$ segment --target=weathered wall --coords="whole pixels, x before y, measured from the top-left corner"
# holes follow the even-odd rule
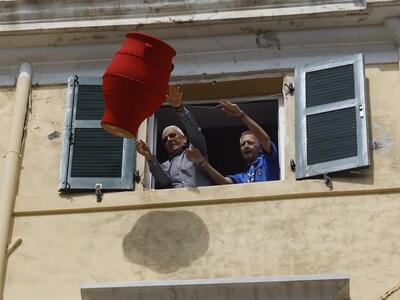
[[[400,227],[400,203],[397,195],[363,196],[305,199],[164,209],[23,217],[16,218],[14,235],[23,238],[23,245],[10,257],[6,287],[5,299],[45,299],[74,300],[80,299],[79,288],[80,283],[125,282],[140,280],[286,275],[346,273],[351,274],[351,295],[353,300],[375,299],[397,283],[400,277],[400,232],[395,229]]]
[[[6,154],[8,143],[10,124],[13,105],[15,94],[13,88],[1,88],[0,91],[0,133],[1,131],[0,138],[0,183],[2,176],[3,172],[3,168],[4,156]]]
[[[127,192],[106,194],[102,204],[96,203],[94,195],[59,196],[57,190],[62,137],[50,140],[47,135],[63,129],[66,86],[34,88],[32,105],[15,214],[13,236],[23,238],[23,244],[10,256],[6,280],[5,299],[80,299],[79,283],[124,282],[138,280],[316,274],[345,273],[351,274],[351,295],[353,300],[375,299],[400,281],[400,235],[397,229],[400,225],[400,203],[398,197],[400,159],[399,107],[396,102],[400,95],[400,80],[398,64],[367,66],[366,71],[370,104],[371,136],[374,146],[372,167],[359,173],[334,178],[334,189],[330,192],[320,180],[295,181],[288,170],[286,181],[253,184],[224,187],[207,187],[201,189]],[[293,98],[286,99],[287,138],[286,161],[294,157]],[[1,132],[7,127],[7,111],[11,110],[10,90],[0,93]],[[165,203],[175,206],[166,209]],[[180,207],[180,203],[191,206]],[[215,205],[196,205],[207,203]]]
[[[54,187],[58,187],[59,168],[61,159],[62,136],[64,128],[64,121],[67,86],[53,86],[44,88],[34,88],[32,94],[32,106],[28,121],[29,123],[27,133],[22,172],[25,174],[21,177],[20,186],[21,188],[19,192],[27,196],[32,195],[39,195],[44,193]],[[48,136],[56,132],[60,135],[54,138]]]
[[[369,89],[371,124],[371,131],[373,146],[373,150],[374,178],[385,178],[388,180],[395,178],[399,178],[400,166],[400,158],[398,154],[400,151],[400,142],[399,119],[395,116],[400,113],[400,108],[393,99],[397,99],[400,95],[400,78],[398,65],[381,65],[367,68],[367,74]]]

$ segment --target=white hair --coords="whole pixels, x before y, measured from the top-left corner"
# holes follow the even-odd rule
[[[175,129],[180,135],[185,136],[182,130],[178,127],[174,125],[169,125],[171,126],[167,126],[166,129],[165,127],[162,133],[162,136],[164,136],[165,132],[169,129]]]

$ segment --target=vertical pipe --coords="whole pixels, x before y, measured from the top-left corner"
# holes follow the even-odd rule
[[[10,233],[11,219],[14,208],[17,191],[17,185],[20,172],[20,165],[21,149],[28,103],[30,93],[32,72],[31,65],[27,63],[23,63],[20,68],[19,76],[17,80],[15,102],[11,122],[8,147],[5,155],[5,159],[3,177],[0,187],[0,299],[3,299],[7,254],[7,250],[10,237]]]

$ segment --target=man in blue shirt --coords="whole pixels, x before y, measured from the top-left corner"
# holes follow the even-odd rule
[[[241,134],[240,141],[240,148],[242,156],[248,166],[248,170],[244,172],[224,177],[208,163],[197,149],[192,149],[187,153],[188,159],[202,166],[205,171],[207,172],[214,183],[218,184],[241,183],[279,180],[280,171],[278,155],[276,146],[271,140],[269,136],[261,126],[260,126],[236,105],[226,100],[219,101],[223,111],[229,115],[240,118],[249,129]]]

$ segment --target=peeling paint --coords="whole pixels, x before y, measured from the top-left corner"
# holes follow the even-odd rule
[[[70,42],[73,42],[85,40],[85,37],[80,36],[78,37],[74,37],[70,39]]]
[[[376,124],[373,124],[374,131],[376,131],[375,136],[376,136],[373,140],[371,146],[373,150],[385,149],[387,150],[394,145],[394,141],[393,137],[384,130],[385,127],[379,124],[374,123]]]
[[[47,136],[49,140],[51,140],[55,139],[60,138],[61,134],[61,133],[57,131],[53,131],[52,133]]]
[[[106,38],[106,36],[105,35],[95,34],[96,35],[92,35],[92,38],[96,40],[102,40]]]
[[[384,148],[388,148],[395,144],[392,137],[386,136],[374,140],[372,144],[372,148],[375,150]]]
[[[257,31],[256,34],[256,43],[259,48],[277,48],[279,51],[281,48],[280,41],[276,33],[271,31]]]
[[[256,35],[256,43],[258,48],[267,48],[265,49],[275,48],[279,50],[281,50],[281,45],[280,40],[276,32],[270,30],[260,29],[256,29],[249,27],[242,27],[241,26],[240,31],[250,33],[252,33]]]

